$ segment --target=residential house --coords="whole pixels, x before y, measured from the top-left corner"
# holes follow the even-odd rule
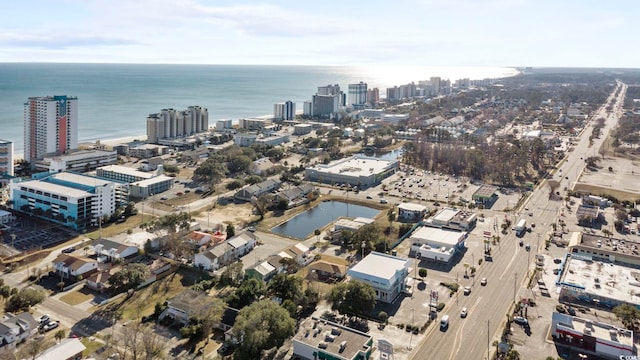
[[[263,176],[268,174],[274,168],[275,164],[271,162],[270,158],[265,157],[261,158],[254,161],[251,166],[251,170],[253,174]]]
[[[235,338],[232,332],[232,329],[235,324],[235,321],[240,310],[230,307],[226,307],[219,323],[215,324],[214,327],[224,332],[225,336],[225,342],[229,341],[234,342]]]
[[[106,271],[96,272],[90,276],[86,279],[85,286],[92,290],[100,292],[104,292],[109,286],[108,280],[112,276],[109,270]]]
[[[316,188],[310,184],[302,184],[285,190],[279,191],[276,195],[276,200],[279,201],[283,199],[287,201],[288,205],[287,208],[292,208],[309,202],[312,200],[312,196],[310,196]]]
[[[246,269],[245,274],[247,278],[255,278],[262,281],[267,282],[275,275],[282,272],[286,269],[286,261],[282,260],[289,257],[283,257],[279,255],[270,255],[266,261],[261,261]]]
[[[65,278],[81,276],[86,277],[90,275],[98,269],[98,264],[97,260],[86,257],[69,254],[61,254],[53,260],[53,267],[58,274]]]
[[[254,197],[258,197],[263,194],[271,192],[279,188],[281,184],[281,181],[274,179],[269,179],[260,183],[252,185],[246,186],[239,190],[233,197],[238,200],[250,202]]]
[[[301,266],[303,266],[310,262],[314,258],[310,254],[310,249],[302,243],[298,243],[291,246],[282,251],[278,255],[284,258],[291,258],[296,263]]]
[[[83,353],[86,348],[82,343],[79,338],[69,338],[63,340],[59,343],[49,348],[35,358],[35,360],[78,360],[83,359]]]
[[[110,260],[125,259],[132,257],[138,254],[139,250],[135,244],[127,244],[114,240],[104,238],[100,238],[93,244],[93,248],[95,253],[98,257],[105,257]]]
[[[212,234],[207,233],[205,232],[197,231],[193,231],[186,235],[186,237],[187,241],[193,245],[193,246],[198,248],[202,246],[208,246],[212,241]]]
[[[226,243],[230,248],[230,255],[232,259],[237,259],[245,255],[251,251],[255,247],[256,243],[256,237],[253,233],[249,232],[244,232],[232,238],[227,240]]]
[[[341,265],[329,262],[323,260],[319,260],[309,265],[309,273],[315,273],[318,280],[329,279],[335,279],[339,280],[344,278],[347,273],[347,269],[346,265]]]
[[[27,339],[37,333],[38,325],[36,321],[28,311],[17,315],[9,313],[5,314],[0,321],[0,349],[14,349],[17,344]]]
[[[159,317],[160,320],[168,316],[177,322],[187,325],[192,317],[196,317],[205,313],[211,302],[211,298],[204,292],[196,291],[191,289],[187,289],[172,298],[167,300],[167,308],[163,311]]]
[[[211,271],[219,269],[222,266],[226,265],[230,258],[229,248],[225,242],[199,253],[195,254],[194,259],[194,265],[208,271]]]

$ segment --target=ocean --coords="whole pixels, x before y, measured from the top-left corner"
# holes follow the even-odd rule
[[[434,75],[453,81],[463,78],[479,79],[508,77],[518,73],[516,69],[495,67],[436,67],[376,66],[360,67],[300,66],[174,65],[122,64],[20,63],[0,63],[0,138],[13,141],[16,154],[23,153],[23,104],[31,96],[65,95],[78,97],[79,131],[78,137],[81,142],[110,139],[146,134],[146,117],[165,108],[183,110],[192,105],[201,105],[209,110],[209,125],[214,127],[216,120],[261,116],[273,114],[273,104],[290,100],[296,102],[296,110],[302,110],[304,101],[308,101],[320,85],[339,84],[346,94],[349,83],[366,82],[369,88],[378,87],[383,97],[386,88],[427,79]]]

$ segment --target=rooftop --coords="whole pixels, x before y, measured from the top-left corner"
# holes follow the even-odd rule
[[[407,202],[409,203],[401,203],[397,205],[398,209],[400,209],[408,211],[416,211],[420,212],[422,211],[426,211],[427,207],[426,206],[414,203],[411,203]]]
[[[93,150],[81,150],[68,154],[58,155],[51,158],[56,160],[60,159],[68,161],[79,160],[85,159],[93,157],[114,156],[118,153],[115,151]]]
[[[449,245],[453,247],[458,243],[460,239],[465,233],[463,232],[438,228],[426,226],[422,226],[417,229],[409,238],[414,239],[428,241],[433,241],[437,242],[441,244],[445,244]]]
[[[432,218],[437,221],[441,222],[446,223],[450,221],[458,214],[459,210],[450,208],[445,208],[441,210]]]
[[[98,168],[104,171],[114,172],[148,179],[153,177],[156,175],[152,172],[143,172],[129,167],[117,165],[109,165]]]
[[[173,182],[175,179],[171,177],[164,175],[159,175],[144,180],[138,181],[132,184],[133,185],[142,187],[152,185],[161,182],[168,181]]]
[[[319,164],[307,169],[328,173],[350,176],[367,176],[380,173],[398,164],[398,161],[390,161],[373,158],[362,157],[358,156],[354,156],[345,159],[334,161],[327,165]]]
[[[583,233],[581,232],[574,232],[571,237],[569,247],[571,248],[579,246],[585,248],[590,248],[594,255],[608,256],[610,255],[616,257],[616,261],[622,261],[622,258],[627,258],[634,257],[640,259],[640,242],[631,240],[615,239],[597,235]]]
[[[552,316],[554,321],[557,321],[560,326],[572,329],[583,334],[589,334],[597,339],[601,339],[624,345],[628,347],[634,347],[632,330],[617,328],[611,325],[574,316],[554,312]]]
[[[488,198],[492,197],[497,190],[498,189],[496,186],[488,185],[482,185],[474,192],[473,196],[484,198]]]
[[[45,350],[45,351],[35,358],[37,360],[51,360],[66,359],[74,357],[73,356],[83,352],[86,348],[78,338],[70,338],[61,341],[61,342]]]
[[[376,252],[372,252],[350,269],[348,273],[355,272],[372,275],[384,279],[391,279],[395,276],[397,272],[402,271],[408,267],[409,261],[406,259],[386,254]]]
[[[577,254],[571,254],[566,260],[559,281],[559,285],[564,285],[596,296],[605,299],[614,299],[631,304],[640,304],[640,270],[610,263],[590,260]]]
[[[353,359],[358,352],[368,350],[372,344],[373,339],[372,336],[344,326],[326,320],[322,320],[314,317],[302,321],[296,334],[292,340],[305,344],[314,348],[318,348],[323,352],[337,355],[342,359]],[[341,350],[341,344],[345,347]]]
[[[76,189],[66,186],[51,183],[39,180],[31,180],[18,183],[19,186],[23,186],[44,192],[48,192],[62,195],[74,198],[83,198],[94,195],[86,191]]]
[[[176,309],[182,310],[192,315],[193,315],[201,311],[207,307],[209,302],[208,295],[204,292],[196,291],[191,289],[187,289],[183,291],[183,292],[168,300],[170,306]]]

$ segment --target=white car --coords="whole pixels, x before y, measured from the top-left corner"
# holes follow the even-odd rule
[[[466,295],[470,295],[471,291],[471,287],[467,286],[465,286],[464,289],[463,294]]]
[[[468,311],[466,307],[464,307],[461,311],[460,315],[462,319],[463,318],[466,318],[468,314]]]
[[[45,324],[42,328],[43,331],[46,332],[54,329],[58,327],[59,323],[60,322],[54,321],[49,321],[49,322]]]

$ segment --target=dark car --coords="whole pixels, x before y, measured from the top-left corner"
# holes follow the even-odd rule
[[[513,318],[513,322],[517,324],[525,326],[528,325],[528,321],[526,318],[519,316],[517,316]]]
[[[68,248],[67,248],[63,250],[62,249],[62,253],[71,253],[75,251],[77,249],[74,247],[70,247]]]

